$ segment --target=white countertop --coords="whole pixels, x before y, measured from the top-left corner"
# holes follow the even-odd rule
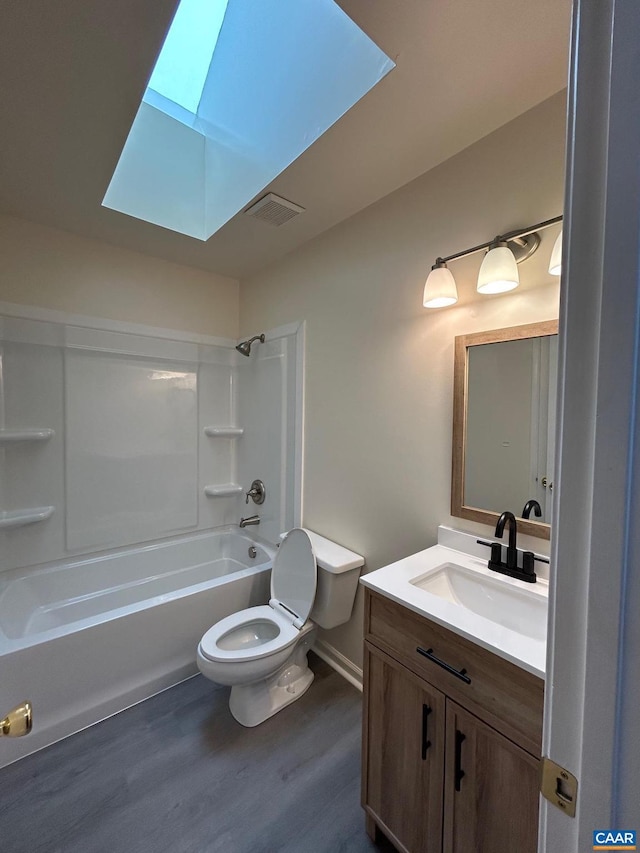
[[[441,545],[436,545],[360,577],[360,582],[370,589],[424,616],[539,677],[545,678],[546,663],[546,627],[541,625],[540,630],[545,639],[537,639],[521,634],[467,608],[414,585],[411,581],[448,563],[465,567],[495,585],[496,580],[508,586],[515,586],[525,596],[533,596],[548,600],[548,580],[540,579],[534,584],[523,582],[495,572],[488,569],[487,560]]]

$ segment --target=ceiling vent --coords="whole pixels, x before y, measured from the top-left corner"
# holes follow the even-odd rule
[[[270,193],[259,200],[245,211],[245,214],[261,220],[275,226],[281,226],[304,211],[304,208],[274,194]]]

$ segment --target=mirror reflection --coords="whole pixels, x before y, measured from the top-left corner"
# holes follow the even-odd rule
[[[452,514],[491,524],[504,509],[511,510],[518,518],[527,519],[526,527],[519,524],[519,528],[535,535],[548,537],[553,505],[553,486],[558,348],[557,323],[551,322],[464,336],[456,339],[456,353]]]
[[[551,519],[555,421],[555,400],[557,369],[557,335],[521,340],[500,342],[471,347],[468,354],[468,380],[464,493],[465,504],[500,513],[508,507],[517,515],[549,523]],[[525,511],[527,501],[537,501],[537,505],[532,503]]]

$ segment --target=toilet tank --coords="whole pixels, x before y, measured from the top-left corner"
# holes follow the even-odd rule
[[[317,566],[317,589],[313,607],[310,614],[310,619],[323,628],[329,629],[347,622],[351,615],[357,589],[360,571],[365,562],[363,557],[312,531],[305,529],[311,540],[315,554]]]

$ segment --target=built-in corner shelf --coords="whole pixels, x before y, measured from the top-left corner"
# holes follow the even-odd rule
[[[54,430],[49,428],[24,428],[20,429],[10,428],[2,428],[0,431],[0,444],[6,443],[21,442],[27,441],[29,442],[49,440],[54,434]]]
[[[240,427],[226,426],[209,426],[204,428],[204,434],[210,437],[232,438],[236,438],[243,435],[244,429]]]
[[[242,493],[243,489],[241,485],[232,483],[228,484],[212,485],[204,487],[204,492],[207,497],[223,497],[234,496]]]
[[[54,511],[54,506],[41,507],[11,511],[0,511],[0,530],[15,528],[38,522],[43,521],[51,517]]]

